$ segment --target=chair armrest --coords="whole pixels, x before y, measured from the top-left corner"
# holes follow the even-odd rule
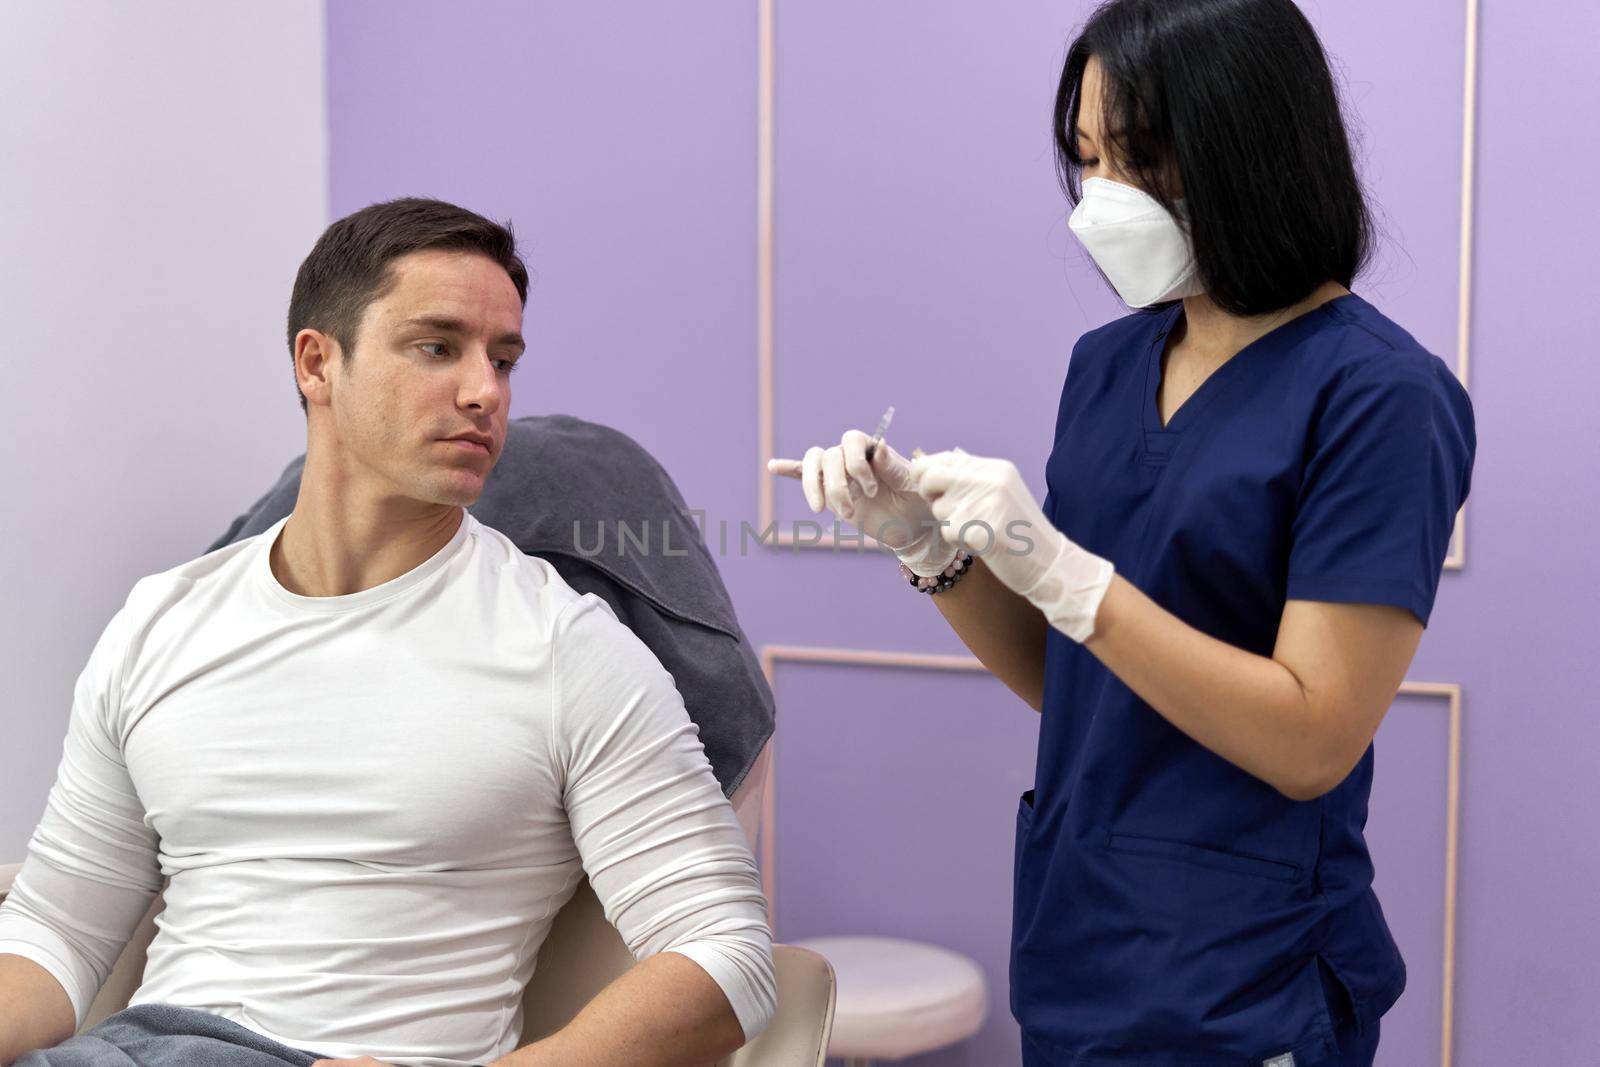
[[[748,1044],[720,1063],[717,1067],[823,1067],[830,1039],[836,1002],[836,978],[830,962],[818,953],[796,946],[778,944],[773,947],[777,989],[776,1011],[767,1029]]]

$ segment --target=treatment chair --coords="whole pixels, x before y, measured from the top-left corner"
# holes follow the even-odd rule
[[[585,880],[561,912],[541,949],[535,975],[523,992],[523,1045],[560,1029],[601,989],[635,963],[618,932],[606,921],[599,901]],[[753,1041],[715,1067],[823,1067],[835,1007],[835,981],[831,966],[822,956],[797,946],[774,946],[778,1006],[769,1027]],[[124,950],[93,1003],[83,1028],[88,1028],[125,1007],[141,979],[146,950],[156,932],[154,918],[164,904],[159,894]],[[6,896],[20,865],[0,865],[0,901]]]

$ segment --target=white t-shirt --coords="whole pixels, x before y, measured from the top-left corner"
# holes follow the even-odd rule
[[[282,1043],[334,1057],[372,1056],[401,1065],[443,1067],[491,1061],[518,1046],[521,993],[554,917],[584,873],[636,958],[674,950],[701,965],[726,994],[748,1039],[767,1024],[776,998],[766,908],[753,858],[669,674],[600,598],[574,592],[553,569],[466,513],[452,541],[424,563],[390,582],[350,595],[314,599],[289,593],[272,575],[268,553],[284,524],[137,584],[100,639],[78,681],[59,774],[11,895],[0,909],[0,951],[32,959],[63,983],[80,1021],[164,876],[171,879],[136,1003],[159,1002],[214,1012]]]

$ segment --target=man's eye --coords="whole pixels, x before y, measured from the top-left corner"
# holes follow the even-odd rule
[[[429,355],[442,356],[448,354],[448,347],[445,343],[435,342],[423,342],[418,347],[424,350],[437,349],[441,351],[435,352],[429,351]]]

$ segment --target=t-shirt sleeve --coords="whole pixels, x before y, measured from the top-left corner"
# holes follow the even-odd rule
[[[1475,444],[1475,428],[1469,399],[1452,373],[1435,356],[1416,363],[1397,353],[1374,358],[1356,369],[1334,388],[1315,426],[1293,522],[1287,582],[1287,599],[1392,605],[1411,611],[1426,627],[1457,516],[1468,495]]]
[[[125,608],[107,626],[74,686],[74,699],[62,758],[42,816],[9,896],[0,907],[0,952],[27,958],[48,971],[65,989],[81,1026],[96,994],[160,887],[157,835],[144,822],[144,811],[126,768],[114,722],[125,643],[120,634],[128,616]]]
[[[748,1041],[762,1031],[775,1009],[776,989],[766,902],[750,846],[728,800],[724,797],[672,678],[640,640],[594,594],[585,594],[562,610],[553,629],[552,749],[563,776],[563,801],[581,861],[605,913],[638,960],[668,950],[688,957],[705,970],[725,994]]]

